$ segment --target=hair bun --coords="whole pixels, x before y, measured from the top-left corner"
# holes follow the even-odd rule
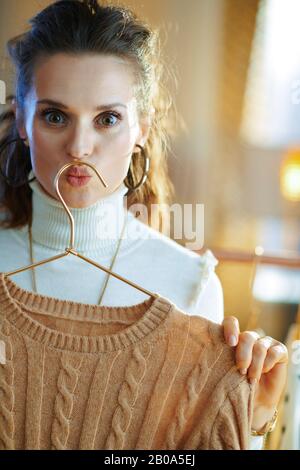
[[[97,13],[99,11],[100,7],[98,0],[83,0],[83,3],[87,5],[93,13]]]

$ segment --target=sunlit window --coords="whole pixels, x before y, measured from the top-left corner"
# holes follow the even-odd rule
[[[300,0],[262,0],[257,18],[256,31],[253,45],[244,104],[241,132],[243,138],[250,143],[262,147],[278,147],[300,143],[300,29],[299,25],[300,13]]]

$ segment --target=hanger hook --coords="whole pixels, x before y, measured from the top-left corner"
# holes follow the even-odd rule
[[[91,168],[96,174],[105,188],[109,187],[99,172],[93,165],[85,162],[77,161],[65,164],[57,173],[54,180],[54,186],[57,194],[68,216],[70,223],[71,234],[70,235],[70,246],[65,250],[67,251],[72,250],[74,246],[74,238],[75,232],[74,223],[74,219],[69,209],[61,195],[58,187],[59,179],[63,172],[67,169],[72,166],[87,166]]]

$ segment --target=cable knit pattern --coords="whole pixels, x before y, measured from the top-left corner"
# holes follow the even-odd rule
[[[117,449],[123,449],[127,431],[130,425],[134,408],[139,392],[141,384],[146,374],[147,366],[147,360],[151,352],[151,348],[147,347],[143,352],[138,346],[133,351],[132,358],[129,363],[125,373],[125,379],[120,390],[118,398],[118,405],[115,411],[112,422],[112,428],[107,440],[105,448],[110,450]]]
[[[23,289],[0,273],[0,313],[1,335],[7,346],[7,362],[1,366],[0,439],[1,448],[28,449],[150,449],[247,449],[248,445],[254,389],[238,371],[235,365],[235,351],[224,343],[222,327],[204,318],[188,315],[167,298],[160,296],[150,298],[139,304],[117,307],[82,304],[36,294]]]
[[[208,378],[216,363],[219,359],[222,352],[222,348],[213,360],[213,364],[209,365],[204,363],[207,357],[202,358],[204,350],[204,347],[202,349],[197,363],[191,372],[187,380],[184,392],[179,402],[174,419],[169,428],[166,441],[166,449],[175,449],[178,442],[182,436],[187,423],[192,417],[200,395],[207,382]]]
[[[58,379],[57,387],[59,391],[56,397],[55,403],[54,418],[51,435],[52,443],[52,450],[61,450],[67,448],[67,442],[70,431],[70,422],[73,408],[74,398],[74,393],[78,382],[80,370],[83,358],[70,358],[64,352],[61,357],[61,368]]]
[[[5,320],[1,325],[1,329],[0,338],[5,342],[5,364],[0,364],[0,398],[1,402],[0,415],[0,449],[7,449],[14,450],[14,433],[15,429],[14,420],[14,406],[15,402],[14,389],[14,376],[13,353],[13,348],[10,336],[10,326]]]

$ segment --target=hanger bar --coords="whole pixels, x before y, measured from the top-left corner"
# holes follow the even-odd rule
[[[116,278],[134,287],[148,295],[156,298],[159,296],[156,294],[151,292],[144,288],[139,286],[136,284],[113,272],[107,268],[84,256],[80,254],[74,250],[66,247],[66,253],[60,254],[46,260],[41,261],[34,264],[29,265],[23,268],[20,268],[14,271],[8,272],[4,274],[4,278],[7,278],[8,276],[16,274],[33,268],[34,267],[42,265],[49,262],[72,254],[97,267]]]
[[[69,255],[69,252],[65,253],[63,253],[42,261],[23,267],[13,271],[4,273],[4,278],[7,278],[8,276],[16,274],[33,268],[40,265],[45,264],[49,262],[53,261],[57,259],[62,258]]]

